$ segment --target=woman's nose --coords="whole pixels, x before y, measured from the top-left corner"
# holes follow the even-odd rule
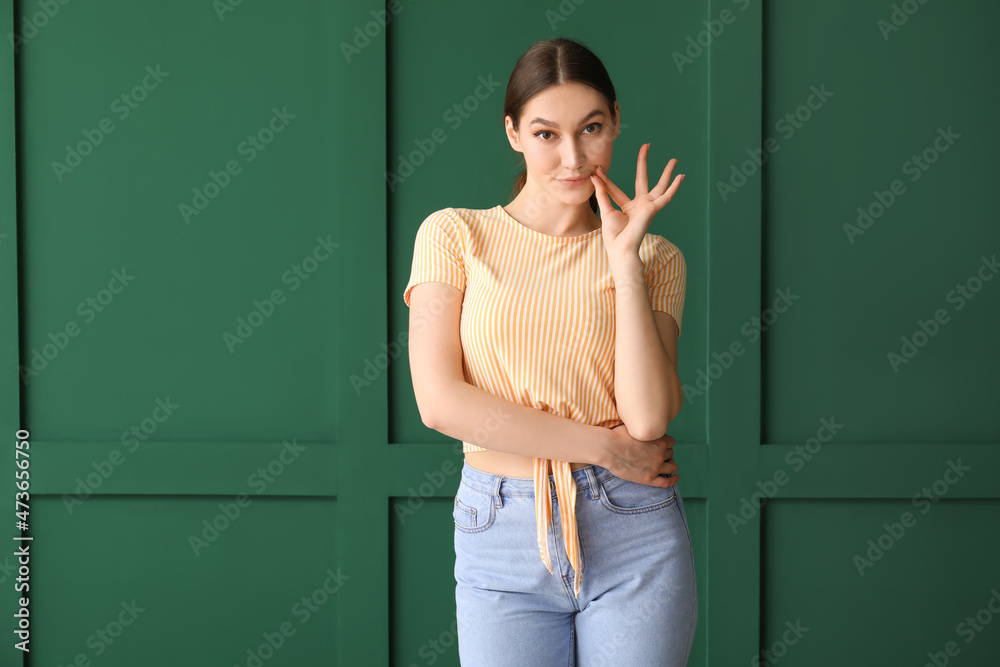
[[[565,144],[562,157],[562,161],[565,168],[570,169],[576,169],[584,163],[584,156],[581,147],[574,141],[570,141]]]

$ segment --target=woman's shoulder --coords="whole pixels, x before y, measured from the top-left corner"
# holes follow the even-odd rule
[[[639,250],[640,257],[647,268],[657,265],[662,265],[668,263],[677,257],[683,262],[683,255],[679,247],[662,235],[647,232],[644,237]]]
[[[499,211],[500,205],[488,208],[479,208],[451,206],[438,209],[430,213],[425,219],[425,224],[433,224],[459,237],[466,238],[484,233],[486,230],[495,229],[495,225],[502,224],[503,218]]]
[[[679,249],[677,246],[664,236],[648,232],[644,236],[642,246],[648,246],[661,251]]]
[[[465,207],[450,206],[438,209],[430,213],[427,217],[432,218],[441,223],[446,223],[450,225],[458,224],[467,226],[483,219],[490,217],[495,211],[496,207],[482,209]]]

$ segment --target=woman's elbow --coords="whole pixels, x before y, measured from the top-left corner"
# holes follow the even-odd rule
[[[430,429],[440,431],[446,427],[449,411],[455,404],[453,386],[439,385],[429,389],[417,398],[417,407],[423,424]]]
[[[651,441],[661,437],[666,433],[668,422],[663,422],[662,425],[651,423],[640,424],[635,427],[625,425],[630,435],[637,440],[644,441]]]
[[[619,414],[629,435],[636,440],[645,441],[654,440],[664,435],[669,424],[668,416],[665,412],[659,416],[647,413],[643,415],[641,419],[635,416],[622,414],[619,408]]]
[[[439,404],[430,397],[427,397],[424,401],[418,400],[417,405],[421,420],[425,427],[434,430],[439,430],[441,420]]]
[[[623,419],[626,423],[626,428],[631,436],[637,440],[650,441],[661,437],[666,434],[670,424],[680,410],[682,404],[678,401],[672,401],[670,405],[664,407],[660,414],[648,415],[642,420],[631,420]]]
[[[423,425],[428,428],[433,430],[437,430],[437,422],[429,410],[421,409],[418,406],[418,409]]]

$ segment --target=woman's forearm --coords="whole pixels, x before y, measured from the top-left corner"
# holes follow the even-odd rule
[[[629,256],[612,260],[612,272],[616,291],[615,370],[614,381],[615,399],[619,414],[632,437],[641,440],[652,440],[663,435],[679,408],[678,402],[680,382],[674,361],[669,357],[662,343],[654,317],[643,273],[644,267],[639,256]]]
[[[607,429],[518,404],[465,382],[455,382],[448,386],[438,398],[440,407],[435,412],[429,427],[451,437],[488,449],[507,453],[566,461],[605,465],[605,446],[609,441]]]

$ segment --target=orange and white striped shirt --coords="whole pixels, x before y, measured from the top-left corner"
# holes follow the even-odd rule
[[[475,386],[513,402],[592,425],[613,428],[623,423],[616,408],[614,392],[615,285],[600,229],[573,237],[559,237],[533,230],[510,216],[501,204],[489,209],[447,208],[430,213],[417,230],[410,278],[403,297],[409,307],[411,290],[418,283],[433,281],[452,285],[464,293],[460,329],[465,380]],[[553,573],[548,547],[548,529],[551,523],[551,500],[548,484],[550,464],[555,482],[566,550],[575,572],[575,596],[579,593],[583,573],[575,513],[576,485],[568,462],[534,457],[537,539],[543,564]],[[685,295],[686,267],[682,252],[663,236],[646,233],[639,250],[652,309],[671,314],[680,328]],[[463,442],[463,452],[488,451],[483,443]]]

